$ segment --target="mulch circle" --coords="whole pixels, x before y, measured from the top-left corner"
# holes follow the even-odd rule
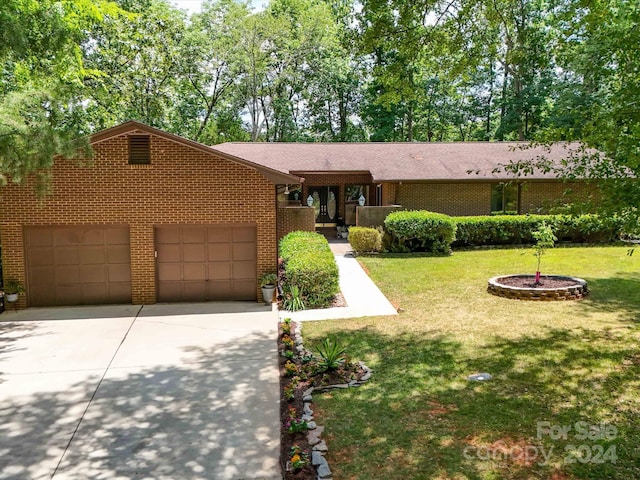
[[[570,278],[549,276],[541,276],[539,285],[535,283],[535,277],[532,275],[523,275],[521,276],[510,276],[498,278],[497,280],[500,284],[512,287],[525,288],[554,289],[552,288],[564,288],[577,285],[576,281]]]

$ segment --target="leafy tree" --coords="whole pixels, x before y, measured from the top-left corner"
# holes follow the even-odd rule
[[[38,173],[40,187],[45,185],[47,167],[51,166],[55,153],[71,157],[78,153],[87,153],[87,140],[72,141],[91,131],[83,107],[83,80],[97,76],[97,72],[86,67],[82,60],[80,44],[87,39],[87,31],[102,21],[105,15],[118,16],[121,12],[113,2],[80,0],[4,0],[0,5],[0,125],[0,184],[4,184],[10,177],[13,182],[21,182],[31,173]]]
[[[185,38],[186,24],[185,14],[162,0],[128,0],[121,2],[130,14],[118,16],[106,16],[103,23],[92,31],[90,41],[85,43],[85,63],[93,69],[103,72],[99,77],[87,79],[86,83],[89,88],[90,98],[88,109],[98,130],[127,120],[137,120],[152,126],[171,131],[180,130],[179,126],[169,123],[170,114],[177,102],[177,78],[184,75],[180,68],[182,57],[181,46]]]

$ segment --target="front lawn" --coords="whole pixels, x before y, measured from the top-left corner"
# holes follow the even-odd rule
[[[398,316],[306,323],[303,328],[306,346],[313,348],[323,337],[335,335],[349,345],[349,354],[374,369],[372,381],[363,387],[314,396],[318,423],[326,425],[325,435],[330,449],[328,459],[336,479],[569,479],[640,478],[640,321],[640,251],[629,257],[625,247],[597,247],[589,248],[555,248],[543,257],[542,273],[580,276],[588,281],[592,296],[580,302],[525,302],[492,296],[486,293],[487,278],[498,274],[535,273],[535,260],[530,249],[461,251],[449,257],[364,258],[360,259],[389,300],[404,311]],[[488,371],[494,379],[483,383],[467,381],[468,374]]]

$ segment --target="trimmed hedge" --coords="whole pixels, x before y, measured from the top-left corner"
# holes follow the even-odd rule
[[[374,228],[353,226],[355,227],[350,227],[348,239],[351,246],[356,253],[375,252],[379,252],[382,247],[382,237],[381,232]]]
[[[449,254],[451,250],[451,243],[455,240],[456,230],[456,224],[452,217],[442,214],[425,211],[399,211],[390,213],[385,220],[385,246],[389,251],[401,253],[412,252],[427,252],[441,254]]]
[[[333,254],[325,237],[317,233],[301,231],[296,231],[290,233],[281,239],[279,246],[284,269],[283,287],[287,292],[291,286],[296,286],[300,289],[305,308],[321,308],[330,306],[335,296],[339,291],[339,281],[338,268]]]
[[[608,218],[601,218],[596,215],[587,214],[579,216],[559,215],[518,215],[452,217],[457,225],[456,239],[452,245],[457,246],[504,245],[513,244],[527,244],[536,243],[532,233],[537,230],[543,222],[552,227],[554,233],[559,241],[566,241],[574,243],[585,243],[612,242],[618,240],[623,226],[620,220]]]

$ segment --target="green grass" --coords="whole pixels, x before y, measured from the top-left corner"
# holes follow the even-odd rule
[[[531,249],[460,251],[449,257],[361,258],[373,279],[394,304],[404,310],[399,316],[306,323],[303,331],[308,348],[314,348],[326,335],[336,335],[349,345],[348,354],[375,369],[372,381],[363,387],[314,396],[319,423],[325,425],[330,451],[328,457],[335,479],[569,479],[640,478],[640,347],[640,256],[628,256],[625,247],[555,248],[543,256],[542,273],[579,276],[587,280],[592,293],[588,299],[577,302],[524,302],[496,297],[486,293],[487,278],[498,274],[533,273],[536,264]],[[581,439],[578,427],[602,423],[617,429],[614,439]],[[571,428],[564,440],[538,434],[537,421]],[[468,382],[468,374],[489,371],[494,379],[484,383]],[[574,452],[572,445],[584,454],[598,457],[608,451],[598,464]],[[529,459],[516,454],[528,447]],[[610,461],[615,448],[616,463]]]

